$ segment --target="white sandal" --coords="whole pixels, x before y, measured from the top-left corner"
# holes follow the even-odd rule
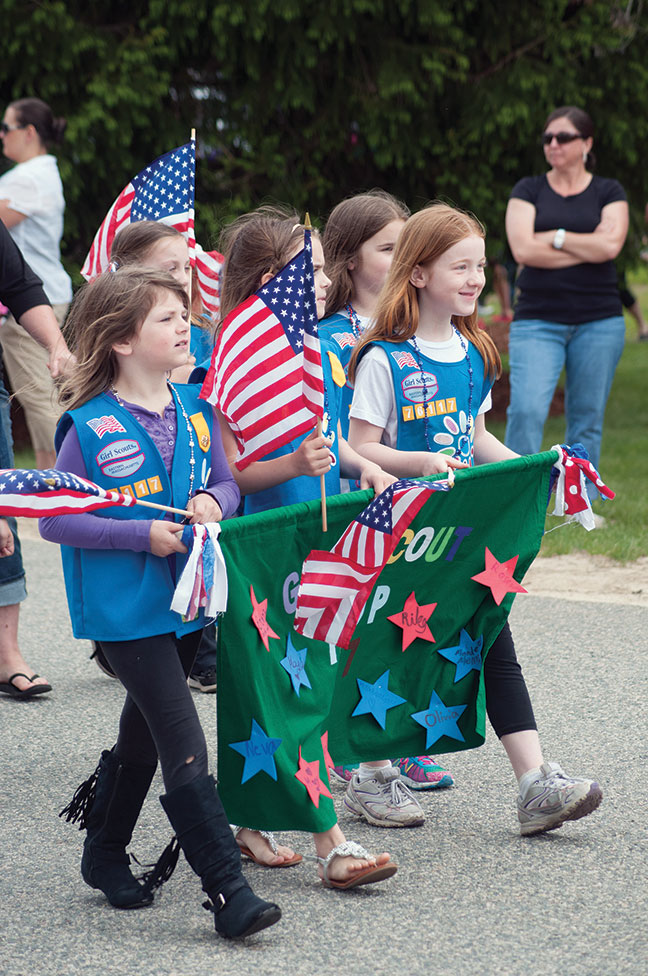
[[[397,870],[397,865],[390,861],[382,865],[369,866],[356,872],[346,881],[338,881],[329,878],[328,872],[331,863],[335,857],[353,857],[359,859],[371,859],[372,855],[358,843],[351,841],[345,841],[332,849],[325,858],[317,856],[316,859],[323,871],[322,884],[326,887],[341,890],[347,890],[358,886],[381,881],[393,876]]]
[[[268,868],[283,868],[293,866],[299,864],[303,859],[301,854],[295,853],[292,858],[284,860],[283,862],[275,864],[268,864],[258,858],[251,849],[244,845],[238,844],[241,854],[260,866]],[[272,851],[275,855],[279,854],[277,842],[273,833],[263,830],[257,830],[253,828],[245,828],[241,826],[230,825],[236,839],[241,830],[246,829],[252,830],[267,841]]]

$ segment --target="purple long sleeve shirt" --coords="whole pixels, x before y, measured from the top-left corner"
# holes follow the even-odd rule
[[[77,513],[39,519],[39,530],[42,537],[50,542],[87,549],[129,549],[135,551],[150,551],[150,528],[153,520],[135,519],[114,519],[89,513]],[[211,440],[211,470],[205,489],[219,505],[225,519],[236,512],[240,499],[239,489],[231,473],[225,456],[218,424],[214,422]],[[161,455],[168,473],[171,472],[177,430],[176,403],[172,400],[162,415],[135,404],[122,402],[151,437]],[[88,478],[87,472],[75,427],[72,425],[66,434],[57,457],[56,468]],[[172,518],[170,513],[164,517]],[[197,456],[197,468],[200,460]]]

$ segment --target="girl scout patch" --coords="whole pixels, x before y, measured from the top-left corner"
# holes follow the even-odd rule
[[[207,422],[202,412],[198,412],[188,417],[196,433],[199,445],[202,451],[206,452],[210,449],[211,443],[210,434]]]

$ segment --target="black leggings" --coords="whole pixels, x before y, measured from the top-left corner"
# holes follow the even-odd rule
[[[195,659],[202,632],[197,630],[181,638],[168,634],[124,642],[101,642],[100,646],[112,668],[126,689],[127,694],[120,718],[119,734],[115,750],[121,761],[135,765],[156,765],[159,756],[165,787],[168,792],[208,773],[208,762],[206,741],[186,679]]]
[[[530,699],[521,668],[517,660],[512,637],[508,623],[506,623],[487,654],[484,669],[484,675],[487,713],[492,726],[498,737],[520,731],[537,729]]]

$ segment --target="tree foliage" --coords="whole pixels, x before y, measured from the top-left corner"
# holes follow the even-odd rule
[[[3,104],[28,94],[40,95],[70,122],[65,143],[59,154],[67,201],[66,252],[70,265],[77,268],[106,209],[127,180],[155,156],[186,140],[192,125],[198,130],[197,236],[212,244],[223,221],[268,199],[283,200],[323,217],[344,195],[378,185],[403,197],[413,208],[438,195],[474,212],[488,225],[490,253],[495,254],[503,242],[503,214],[510,189],[517,178],[545,169],[539,139],[544,118],[558,104],[578,104],[590,111],[597,129],[596,150],[601,174],[618,177],[630,196],[637,241],[648,196],[648,175],[641,156],[648,141],[648,48],[643,0],[331,0],[326,4],[297,0],[146,0],[69,0],[0,0]]]

